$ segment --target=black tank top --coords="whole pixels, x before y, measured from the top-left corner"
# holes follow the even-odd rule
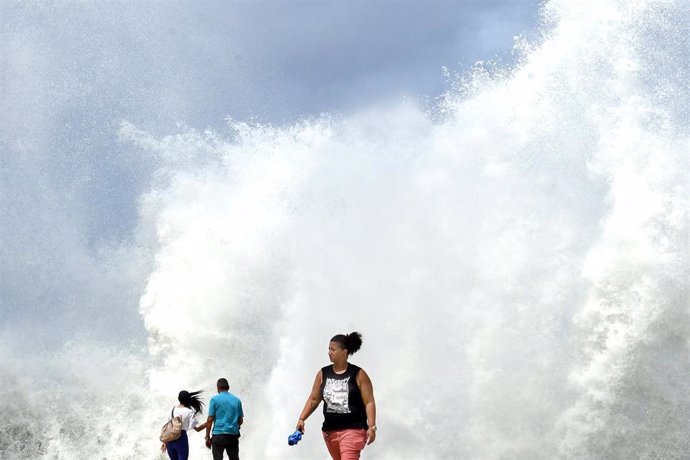
[[[357,374],[361,369],[357,366],[349,363],[345,373],[339,374],[335,373],[332,365],[322,368],[321,398],[324,402],[323,408],[324,420],[322,431],[328,431],[351,428],[367,428],[367,420],[365,406],[362,399],[361,393],[356,381]]]

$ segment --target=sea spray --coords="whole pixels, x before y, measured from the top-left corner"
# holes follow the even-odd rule
[[[688,446],[686,438],[656,417],[644,418],[645,409],[679,414],[688,407],[682,391],[668,401],[668,392],[688,386],[677,377],[687,372],[686,360],[665,360],[665,352],[686,356],[683,275],[687,268],[687,142],[674,111],[658,104],[657,82],[668,83],[662,69],[645,66],[655,51],[650,23],[661,26],[676,4],[598,2],[594,13],[573,2],[552,2],[545,7],[545,21],[555,24],[513,71],[478,75],[469,91],[448,92],[441,117],[430,116],[410,103],[372,109],[345,118],[317,119],[287,127],[233,126],[240,136],[222,142],[147,139],[173,159],[199,148],[218,167],[200,167],[194,162],[164,171],[171,179],[156,189],[143,208],[158,232],[158,264],[142,302],[142,313],[166,364],[157,371],[161,387],[181,373],[194,382],[226,372],[249,408],[242,443],[246,453],[263,458],[321,458],[324,448],[315,436],[307,438],[299,451],[285,451],[280,440],[303,404],[315,372],[323,363],[329,335],[355,328],[365,333],[365,345],[355,361],[373,376],[384,434],[367,452],[381,458],[622,458],[635,451],[651,458],[676,455]],[[658,352],[656,369],[673,378],[674,387],[654,386],[644,369]],[[181,340],[168,333],[177,318],[198,328]],[[308,423],[308,430],[319,431],[318,413]]]
[[[2,426],[2,453],[17,458],[158,458],[157,432],[179,390],[204,388],[210,398],[216,378],[228,377],[232,391],[242,398],[246,414],[240,446],[243,457],[262,459],[319,459],[325,456],[318,411],[307,421],[305,437],[295,449],[285,445],[285,433],[292,430],[318,369],[325,364],[328,339],[335,334],[359,329],[364,335],[364,347],[352,359],[372,376],[379,413],[377,442],[365,449],[365,457],[388,459],[682,458],[690,447],[688,383],[688,208],[690,163],[688,139],[687,28],[688,6],[683,2],[553,0],[543,7],[543,38],[525,47],[517,67],[496,71],[479,66],[473,75],[450,90],[433,114],[410,102],[369,108],[353,115],[315,118],[282,126],[229,122],[229,133],[188,130],[162,138],[124,122],[119,131],[122,141],[152,155],[159,172],[141,201],[137,244],[151,260],[139,308],[149,336],[147,353],[75,345],[57,354],[57,362],[40,359],[17,363],[6,353],[2,377],[13,420]],[[190,434],[192,458],[208,456],[200,435]]]

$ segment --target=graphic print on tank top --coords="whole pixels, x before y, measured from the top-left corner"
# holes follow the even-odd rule
[[[323,398],[326,405],[326,411],[330,413],[350,414],[348,391],[350,377],[342,379],[337,379],[327,378],[323,392]]]

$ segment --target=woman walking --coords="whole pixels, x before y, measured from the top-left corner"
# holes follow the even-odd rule
[[[362,344],[362,335],[356,331],[346,335],[340,334],[333,337],[329,344],[328,355],[332,364],[324,367],[317,373],[311,392],[299,417],[296,428],[304,433],[305,421],[323,400],[324,421],[322,427],[323,436],[330,455],[335,460],[358,460],[365,446],[374,442],[376,437],[376,408],[371,380],[365,371],[357,366],[348,362],[348,357],[358,351]]]
[[[171,418],[180,416],[182,422],[181,425],[182,431],[179,439],[161,445],[161,451],[165,452],[167,450],[168,455],[171,460],[188,460],[189,454],[189,446],[187,434],[188,430],[193,428],[197,432],[205,429],[206,423],[199,425],[195,415],[202,412],[203,406],[203,402],[200,397],[201,391],[189,392],[183,389],[178,396],[179,405],[175,406],[171,414]]]

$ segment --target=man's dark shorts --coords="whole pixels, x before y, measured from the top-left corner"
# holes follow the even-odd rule
[[[212,436],[211,440],[213,460],[223,460],[223,453],[227,452],[229,460],[239,460],[239,439],[240,435],[222,434],[217,434]]]

